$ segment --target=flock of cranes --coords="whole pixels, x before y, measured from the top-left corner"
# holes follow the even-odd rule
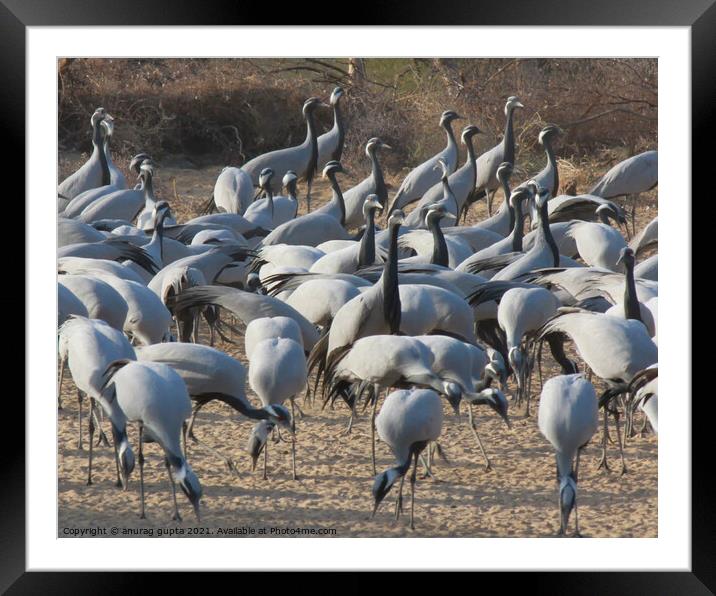
[[[144,442],[159,443],[172,489],[173,519],[180,519],[175,487],[177,483],[200,517],[201,484],[187,459],[187,444],[223,460],[230,471],[237,471],[232,457],[198,441],[192,428],[204,405],[216,400],[256,422],[246,449],[255,467],[262,453],[265,478],[270,439],[291,441],[295,479],[298,404],[345,404],[348,435],[361,407],[370,409],[374,514],[397,482],[395,515],[402,513],[402,487],[408,473],[411,490],[410,527],[414,527],[415,486],[420,465],[430,476],[444,427],[459,420],[462,410],[488,470],[491,466],[472,408],[485,405],[510,427],[509,409],[522,408],[529,417],[533,382],[538,376],[541,386],[537,418],[539,429],[555,450],[562,536],[576,508],[579,454],[598,429],[602,410],[602,466],[606,466],[610,419],[614,420],[618,444],[637,433],[635,421],[657,433],[658,375],[657,335],[658,255],[638,259],[657,244],[657,219],[635,234],[633,213],[640,194],[657,185],[657,151],[644,152],[614,166],[585,195],[560,195],[555,145],[562,131],[556,125],[545,125],[537,138],[546,155],[545,168],[520,182],[512,179],[517,170],[513,119],[523,105],[516,96],[506,100],[504,138],[493,148],[477,156],[472,139],[482,131],[469,123],[457,138],[452,127],[462,116],[450,109],[442,113],[436,133],[447,135],[446,148],[410,171],[393,197],[389,197],[379,155],[391,147],[375,136],[364,149],[372,167],[368,178],[344,190],[342,158],[346,126],[340,106],[345,92],[336,87],[327,104],[314,96],[303,105],[307,139],[298,146],[278,149],[221,172],[202,215],[178,224],[168,202],[155,197],[153,181],[158,165],[144,152],[132,157],[128,171],[138,179],[132,188],[110,157],[114,119],[101,107],[90,116],[93,150],[88,160],[58,186],[58,343],[61,384],[68,368],[77,389],[79,448],[84,447],[83,421],[89,433],[87,483],[92,484],[93,449],[111,444],[103,430],[109,420],[118,487],[125,489],[138,462],[142,518],[144,514]],[[330,183],[331,200],[312,210],[311,188],[318,172]],[[375,435],[392,450],[397,465],[379,473],[376,468]],[[489,216],[473,226],[459,225],[472,204],[485,197]],[[242,344],[249,367],[213,346],[218,338]],[[319,136],[314,114],[323,107],[334,110],[334,127]],[[543,379],[542,356],[545,343],[561,370],[558,376]],[[632,205],[632,230],[627,215],[615,198],[629,198]],[[137,444],[129,444],[128,424],[137,423]],[[579,361],[568,358],[564,343],[574,344]],[[458,417],[443,416],[443,398]],[[208,345],[200,344],[202,327],[209,331]],[[500,192],[504,197],[496,211],[491,203]],[[299,200],[298,183],[305,183],[305,194]],[[465,145],[465,161],[460,165],[460,145]]]

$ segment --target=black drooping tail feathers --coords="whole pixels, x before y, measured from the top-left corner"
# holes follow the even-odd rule
[[[108,239],[103,241],[103,244],[110,245],[118,251],[118,255],[115,261],[129,260],[137,264],[151,274],[156,274],[159,268],[152,258],[140,247],[121,239]]]
[[[125,366],[130,363],[136,361],[129,359],[119,359],[112,362],[108,365],[102,375],[103,383],[99,392],[104,393],[105,389],[109,386],[115,374]],[[110,401],[114,400],[114,394],[112,394]]]
[[[215,201],[214,192],[212,192],[211,196],[205,204],[201,207],[200,214],[203,215],[207,215],[218,211]]]

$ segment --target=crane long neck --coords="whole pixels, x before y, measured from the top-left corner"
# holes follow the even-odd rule
[[[449,263],[449,256],[446,241],[440,225],[440,219],[437,217],[430,217],[428,220],[428,225],[433,237],[433,251],[431,259],[431,264],[435,264],[441,266],[448,267]]]
[[[296,195],[296,191],[295,184],[291,184],[287,189],[288,198],[292,201],[294,205],[294,209],[293,218],[296,218],[298,211],[298,200]]]
[[[516,209],[511,207],[510,208],[512,212],[511,217],[514,221],[512,231],[512,250],[515,252],[523,252],[524,221],[525,217],[522,208],[522,202],[518,200]],[[551,236],[551,229],[550,234]]]
[[[307,182],[312,182],[316,171],[318,159],[318,143],[315,128],[315,124],[313,110],[309,109],[306,114],[307,132],[306,139],[304,142],[304,146],[310,147],[310,152],[305,175]]]
[[[269,414],[262,408],[256,408],[246,401],[231,395],[221,394],[216,396],[216,398],[232,407],[240,413],[248,418],[256,420],[266,420],[270,418]]]
[[[547,245],[553,256],[553,267],[559,267],[559,251],[555,241],[552,235],[549,223],[548,207],[548,203],[546,200],[538,210],[539,226],[538,232],[536,238],[536,244]]]
[[[336,179],[335,174],[331,174],[329,177],[333,194],[331,202],[334,206],[337,206],[340,210],[341,215],[340,220],[341,225],[345,227],[345,222],[346,212],[344,198],[342,192]]]
[[[507,113],[504,137],[503,140],[503,161],[514,163],[515,151],[515,143],[513,127],[513,121],[514,109],[510,108]]]
[[[476,183],[477,170],[475,160],[476,159],[475,152],[473,144],[472,137],[468,137],[465,141],[467,149],[467,159],[463,167],[469,167],[471,171],[472,175],[472,185],[469,187],[473,189]]]
[[[511,193],[507,179],[502,179],[501,184],[503,189],[505,200],[509,214],[509,228],[511,231],[515,229],[515,209],[510,205],[509,198]]]
[[[367,210],[366,219],[366,227],[360,244],[358,261],[359,267],[364,267],[372,265],[375,261],[375,210],[371,208]]]
[[[153,177],[150,173],[142,178],[143,183],[141,187],[144,193],[145,201],[147,203],[155,203],[156,199],[154,194],[153,181]]]
[[[452,122],[448,121],[444,126],[446,133],[447,139],[446,152],[449,150],[454,149],[457,156],[458,149],[457,144],[452,126]],[[455,160],[455,165],[453,171],[457,168],[457,160]]]
[[[375,148],[367,152],[371,161],[371,175],[373,179],[375,189],[375,193],[379,198],[382,205],[385,206],[387,199],[387,187],[386,187],[381,166],[377,157],[377,151]]]
[[[274,209],[273,192],[270,184],[268,184],[266,189],[265,189],[267,201],[271,215],[272,219],[274,216]]]
[[[551,143],[550,139],[544,139],[543,143],[546,154],[547,155],[548,165],[554,172],[553,184],[553,188],[550,188],[551,195],[556,197],[559,187],[559,175],[557,163],[556,159]]]
[[[341,160],[345,138],[345,128],[339,103],[336,102],[333,107],[334,117],[334,124],[333,128],[337,131],[338,137],[338,143],[336,148],[331,157],[332,160],[339,161]]]
[[[151,240],[148,246],[151,247],[149,251],[155,250],[158,255],[161,262],[158,264],[161,268],[164,262],[163,255],[163,238],[164,216],[162,215],[157,219]]]
[[[92,141],[94,148],[98,155],[100,161],[102,176],[102,186],[110,185],[111,180],[109,167],[107,159],[107,155],[102,137],[101,119],[97,121],[94,127]]]
[[[624,298],[625,314],[625,318],[636,320],[643,322],[641,315],[641,311],[636,288],[634,273],[634,263],[630,261],[625,263],[626,273],[626,278]]]
[[[390,228],[390,241],[388,254],[388,258],[384,266],[382,280],[384,318],[390,329],[391,334],[397,334],[400,328],[401,314],[401,305],[399,293],[398,266],[398,237],[400,226],[396,225]]]

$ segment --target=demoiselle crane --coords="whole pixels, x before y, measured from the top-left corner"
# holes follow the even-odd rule
[[[186,431],[187,436],[219,457],[225,462],[230,471],[236,472],[235,465],[230,458],[200,441],[193,433],[195,419],[202,408],[211,401],[221,401],[243,416],[252,420],[264,420],[290,429],[291,418],[289,411],[281,405],[269,405],[259,408],[254,407],[246,396],[246,369],[242,363],[221,351],[211,347],[196,344],[172,342],[137,348],[136,353],[138,361],[156,362],[168,365],[178,373],[185,383],[191,399],[194,403],[191,420]]]
[[[410,477],[411,493],[410,528],[414,530],[414,514],[415,488],[418,458],[429,442],[437,440],[441,435],[443,418],[441,401],[437,392],[428,389],[398,390],[388,395],[376,419],[376,425],[379,437],[391,448],[398,465],[382,472],[375,478],[372,491],[374,502],[373,517],[380,504],[399,478],[401,481],[395,509],[397,519],[402,506],[402,484],[412,462],[413,470]]]
[[[477,173],[475,191],[471,198],[471,202],[486,196],[488,217],[492,215],[492,202],[495,194],[500,186],[500,181],[497,176],[497,171],[502,163],[507,162],[511,164],[515,164],[515,143],[513,123],[514,110],[525,108],[517,96],[509,96],[504,109],[506,119],[504,137],[498,145],[480,155],[476,160],[476,167]],[[469,204],[465,203],[465,211],[469,210]],[[510,194],[505,194],[506,199]]]
[[[457,206],[456,216],[460,213],[467,199],[474,190],[476,176],[475,155],[472,137],[482,132],[476,125],[467,125],[461,133],[461,141],[467,148],[467,156],[464,164],[448,177],[448,184],[454,196]],[[421,227],[424,223],[421,217],[421,209],[439,201],[443,195],[443,184],[436,184],[423,195],[417,206],[408,216],[405,221],[406,226],[412,228]]]
[[[144,442],[157,442],[164,451],[165,463],[171,486],[174,507],[173,520],[181,520],[176,499],[175,480],[191,503],[198,521],[200,521],[199,501],[202,495],[202,489],[199,481],[181,450],[182,427],[191,414],[191,401],[185,384],[180,375],[167,365],[154,362],[137,362],[124,359],[111,363],[104,372],[105,382],[103,386],[104,400],[116,401],[128,421],[138,422],[139,430],[137,459],[139,464],[140,480],[141,519],[145,519],[144,459]]]
[[[560,529],[558,535],[565,536],[571,511],[575,510],[575,536],[580,536],[576,505],[579,459],[579,451],[590,441],[598,426],[598,400],[593,386],[581,374],[555,376],[545,383],[541,394],[538,417],[538,424],[541,432],[553,446],[556,452],[557,479],[559,487]]]
[[[632,210],[631,214],[632,224],[632,230],[635,234],[635,218],[636,202],[639,194],[649,191],[658,184],[658,153],[655,149],[631,157],[616,164],[591,188],[590,193],[607,199],[623,196],[632,198]]]
[[[89,434],[89,442],[87,484],[92,484],[92,464],[95,424],[94,420],[96,403],[100,405],[110,421],[113,435],[118,478],[123,478],[125,489],[127,476],[134,466],[134,456],[127,439],[125,428],[126,421],[122,408],[102,394],[103,380],[102,373],[109,364],[118,359],[135,359],[135,352],[122,332],[112,328],[107,323],[73,315],[59,328],[59,347],[60,361],[59,386],[61,386],[65,365],[69,368],[77,390],[78,404],[78,449],[83,449],[82,423],[83,395],[90,397],[90,410],[88,418]]]
[[[103,132],[102,121],[108,116],[105,108],[99,107],[93,113],[90,119],[92,131],[92,140],[93,150],[87,161],[77,170],[60,183],[58,187],[58,211],[62,211],[73,198],[86,190],[110,184],[110,172],[103,146]]]
[[[293,147],[275,150],[258,156],[244,164],[241,169],[250,175],[254,186],[258,185],[261,171],[269,166],[275,174],[272,189],[276,192],[280,190],[279,185],[281,180],[288,170],[292,170],[302,179],[306,180],[307,184],[306,202],[309,213],[311,206],[311,189],[318,162],[318,145],[314,117],[314,110],[319,106],[330,107],[315,96],[305,100],[302,110],[303,116],[306,122],[307,130],[305,141],[300,145]]]
[[[355,186],[347,190],[343,194],[345,205],[345,225],[349,228],[360,226],[363,220],[362,209],[366,198],[370,195],[376,195],[383,206],[387,205],[388,193],[383,175],[383,171],[378,158],[378,150],[393,148],[377,137],[372,137],[366,144],[365,152],[371,163],[371,172],[369,176]]]
[[[202,212],[206,214],[215,206],[219,212],[242,215],[249,206],[254,196],[253,182],[251,176],[242,168],[227,166],[222,169],[215,183],[212,195]]]
[[[338,86],[332,90],[329,102],[333,110],[334,118],[334,124],[330,131],[323,134],[318,137],[318,161],[317,166],[320,170],[330,161],[340,161],[341,159],[345,140],[345,125],[341,111],[340,104],[340,100],[344,97],[345,93],[342,87]]]
[[[388,211],[389,215],[394,209],[402,209],[409,204],[419,199],[431,188],[440,182],[440,170],[435,168],[442,159],[447,166],[449,175],[456,170],[459,156],[459,151],[452,127],[452,122],[463,118],[454,111],[448,110],[442,113],[440,120],[440,125],[445,131],[447,138],[447,146],[440,152],[416,167],[407,174],[390,204]]]
[[[292,440],[292,468],[293,480],[297,479],[296,468],[294,398],[306,387],[308,374],[303,345],[290,338],[282,337],[263,339],[253,347],[249,361],[249,382],[252,389],[259,397],[264,407],[281,405],[288,399],[291,403],[291,432],[294,436]],[[263,477],[266,478],[268,453],[268,442],[263,442],[264,464]],[[251,454],[254,465],[261,450],[261,444],[257,443],[255,449]]]
[[[360,268],[376,264],[375,221],[375,215],[383,210],[377,195],[369,195],[364,202],[363,211],[365,222],[365,230],[359,242],[353,242],[344,248],[327,253],[313,264],[309,271],[315,273],[353,273]]]

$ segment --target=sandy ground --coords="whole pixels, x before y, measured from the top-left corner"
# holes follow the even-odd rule
[[[217,536],[218,529],[265,528],[268,536],[273,528],[328,530],[338,537],[388,537],[411,536],[440,537],[552,537],[559,528],[553,449],[538,431],[536,414],[540,384],[535,375],[531,417],[511,405],[512,432],[493,412],[481,411],[476,419],[494,469],[488,472],[466,423],[465,406],[459,419],[446,407],[441,443],[449,462],[434,459],[434,478],[418,479],[416,491],[416,530],[409,530],[407,514],[394,520],[392,491],[372,520],[369,412],[361,414],[350,435],[343,434],[350,415],[344,403],[324,410],[298,401],[307,416],[297,419],[297,464],[299,480],[292,480],[289,442],[269,443],[268,480],[262,480],[261,463],[253,473],[245,447],[253,424],[220,403],[203,408],[195,428],[199,439],[229,455],[237,463],[238,475],[231,474],[220,459],[189,442],[189,460],[203,485],[202,520],[198,525],[183,494],[178,495],[183,522],[172,522],[171,494],[159,446],[147,444],[145,473],[147,520],[140,520],[138,470],[133,473],[127,493],[116,487],[112,447],[96,447],[92,486],[86,484],[87,465],[86,404],[83,425],[85,436],[84,450],[77,449],[78,409],[74,385],[67,374],[61,391],[64,409],[58,411],[58,536],[66,536],[65,529],[118,528],[144,529],[201,528],[205,535]],[[652,434],[631,438],[625,449],[628,472],[620,477],[616,444],[609,444],[612,473],[596,469],[600,448],[597,435],[583,453],[579,477],[579,521],[583,535],[591,537],[653,537],[657,535],[657,438]],[[156,192],[170,202],[179,222],[193,216],[209,195],[222,165],[195,169],[159,166]],[[636,227],[641,228],[656,215],[656,192],[641,198]],[[246,363],[241,337],[235,345],[221,342],[216,346]],[[395,465],[387,445],[377,444],[379,470]],[[61,156],[61,175],[69,172],[81,156],[74,154]],[[323,181],[314,187],[318,205],[331,196]],[[472,209],[468,224],[486,216],[483,203]],[[550,355],[545,356],[545,377],[557,374]],[[595,175],[588,171],[578,182],[580,192]],[[401,175],[387,177],[396,191]],[[136,444],[136,428],[129,428],[131,444]],[[108,422],[102,427],[109,434]]]

